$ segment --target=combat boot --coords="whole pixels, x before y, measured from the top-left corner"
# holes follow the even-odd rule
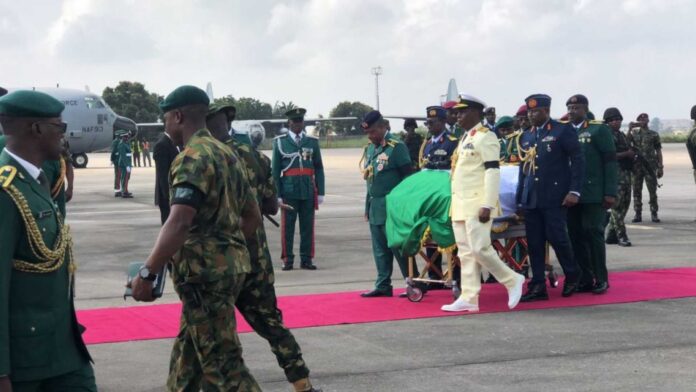
[[[627,235],[622,235],[624,236],[619,237],[618,241],[618,245],[624,247],[628,247],[632,246],[632,244],[628,238]]]
[[[618,242],[618,240],[617,235],[615,231],[609,231],[607,234],[605,242],[607,244],[617,244]]]
[[[651,214],[651,218],[652,222],[657,223],[661,222],[661,221],[658,217],[657,212],[652,212]]]
[[[633,219],[632,220],[633,223],[638,223],[642,222],[642,218],[641,213],[636,213]]]

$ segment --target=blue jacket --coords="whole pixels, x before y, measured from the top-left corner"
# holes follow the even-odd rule
[[[568,192],[576,192],[580,194],[585,176],[585,158],[576,133],[571,125],[553,120],[549,120],[541,129],[537,130],[533,126],[523,132],[519,140],[519,145],[523,158],[531,147],[536,146],[536,158],[533,166],[529,163],[529,157],[520,167],[516,199],[518,206],[527,209],[560,207]]]
[[[420,167],[425,169],[440,170],[451,170],[452,166],[451,159],[458,145],[458,139],[445,130],[442,135],[439,141],[433,143],[433,137],[431,136],[425,141],[422,147],[420,159]]]

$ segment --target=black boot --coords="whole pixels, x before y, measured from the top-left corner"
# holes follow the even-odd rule
[[[638,212],[637,211],[632,221],[634,223],[638,223],[642,222],[642,214]]]
[[[283,262],[282,269],[284,271],[288,271],[293,270],[293,262],[291,262],[285,261],[287,262]]]
[[[632,244],[628,238],[627,235],[624,234],[623,236],[619,237],[618,241],[618,245],[624,247],[628,247],[632,246]]]
[[[549,299],[546,288],[545,281],[544,283],[531,285],[528,288],[527,292],[521,297],[520,302],[529,302],[545,300]]]
[[[311,258],[310,260],[306,260],[301,262],[300,264],[300,268],[302,269],[311,270],[316,270],[317,268],[312,262]]]
[[[609,231],[607,234],[605,242],[607,244],[616,244],[618,243],[618,239],[615,231]]]
[[[651,214],[651,218],[652,222],[656,223],[660,223],[661,221],[658,217],[657,212],[652,212]]]

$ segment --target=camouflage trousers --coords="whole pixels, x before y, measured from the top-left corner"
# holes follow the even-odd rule
[[[257,334],[268,341],[280,367],[284,370],[287,380],[292,383],[308,377],[309,371],[302,357],[301,349],[289,329],[284,326],[281,312],[277,306],[277,300],[274,287],[274,275],[271,267],[270,271],[266,270],[253,271],[247,275],[243,288],[237,299],[236,306],[245,319]]]
[[[261,389],[245,365],[242,356],[242,347],[236,331],[235,309],[234,305],[244,283],[246,274],[241,274],[208,283],[183,286],[177,285],[176,290],[183,303],[182,314],[179,333],[175,340],[172,352],[167,387],[169,391],[185,392],[202,391],[228,391],[255,392]]]
[[[655,213],[658,211],[657,188],[657,179],[656,172],[648,168],[641,167],[639,164],[632,172],[633,194],[633,200],[635,213],[639,215],[642,211],[642,196],[643,182],[645,181],[649,194],[649,204],[651,213]]]
[[[631,202],[631,171],[627,170],[619,170],[618,175],[618,182],[616,203],[611,210],[608,228],[608,236],[626,237],[626,230],[624,221]]]

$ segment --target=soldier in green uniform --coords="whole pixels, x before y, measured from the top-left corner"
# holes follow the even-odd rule
[[[580,203],[568,209],[568,231],[575,258],[579,265],[582,273],[578,291],[599,294],[605,293],[609,286],[606,262],[606,251],[604,239],[604,226],[606,211],[615,204],[617,192],[617,177],[616,150],[611,131],[603,122],[587,120],[588,101],[585,96],[579,94],[570,97],[566,103],[571,124],[576,130],[585,158],[585,169],[586,175],[580,196]]]
[[[126,198],[131,198],[134,196],[128,190],[128,186],[132,169],[132,155],[131,146],[128,141],[129,133],[123,133],[121,136],[121,143],[117,146],[118,156],[118,160],[117,164],[120,174],[120,181],[121,197]]]
[[[643,181],[645,180],[649,193],[649,202],[651,214],[651,220],[656,223],[660,222],[658,215],[657,182],[663,175],[663,162],[660,137],[658,133],[648,128],[649,117],[646,113],[642,113],[637,118],[637,123],[629,123],[629,132],[627,136],[628,143],[633,149],[636,155],[633,168],[632,180],[633,186],[633,200],[635,215],[632,221],[635,223],[642,222],[642,195]]]
[[[114,138],[111,144],[111,150],[110,161],[114,168],[114,197],[121,197],[121,183],[120,172],[118,166],[118,147],[121,142],[121,135],[126,131],[119,130],[114,133]]]
[[[411,161],[414,167],[417,171],[419,168],[418,164],[419,160],[420,149],[423,143],[423,138],[420,134],[416,132],[417,124],[415,119],[405,119],[403,127],[404,127],[404,131],[401,135],[401,140],[406,146],[408,150]]]
[[[627,236],[624,220],[628,210],[631,200],[631,173],[635,154],[628,144],[626,137],[620,130],[623,118],[619,110],[613,107],[605,110],[603,118],[605,122],[611,129],[615,144],[618,167],[617,197],[615,205],[611,208],[609,224],[607,229],[606,244],[617,244],[620,246],[631,246],[631,243]]]
[[[690,132],[687,138],[686,144],[687,148],[692,164],[693,170],[694,180],[696,183],[696,105],[691,108],[690,117],[694,122],[694,126]]]
[[[446,130],[457,139],[460,139],[464,133],[463,128],[459,125],[458,120],[458,111],[454,107],[459,102],[455,101],[447,101],[442,104],[442,106],[446,111]]]
[[[306,391],[321,392],[313,388],[309,379],[309,371],[302,357],[302,352],[293,335],[283,324],[281,311],[277,308],[277,301],[274,285],[274,273],[264,225],[262,221],[257,230],[255,242],[247,241],[247,248],[250,254],[251,269],[237,298],[236,306],[250,326],[262,337],[268,341],[280,367],[284,369],[287,378],[297,392]],[[267,157],[256,150],[248,143],[248,138],[229,137],[230,124],[234,117],[236,111],[233,106],[211,104],[207,116],[207,127],[218,140],[226,139],[225,144],[241,159],[238,163],[245,172],[252,191],[263,215],[274,215],[278,212],[277,196],[271,172],[271,162]]]
[[[498,132],[498,138],[500,145],[500,161],[503,163],[519,163],[519,157],[517,151],[517,145],[516,141],[521,132],[521,131],[514,129],[515,122],[513,118],[509,116],[501,116],[495,124],[495,127]]]
[[[302,108],[296,108],[285,113],[289,121],[290,132],[275,138],[273,145],[272,172],[274,180],[278,187],[279,202],[292,208],[281,208],[281,235],[283,271],[292,270],[294,261],[293,245],[296,221],[299,216],[300,236],[300,268],[314,271],[317,267],[313,264],[314,252],[314,220],[315,210],[323,202],[325,191],[325,179],[318,138],[306,135],[304,131],[304,117],[306,110]]]
[[[157,273],[172,259],[172,276],[175,288],[183,304],[180,331],[174,343],[167,386],[169,391],[257,391],[261,390],[242,360],[242,350],[236,330],[235,303],[251,267],[245,240],[253,240],[261,218],[255,200],[231,150],[214,138],[205,127],[209,101],[205,91],[193,86],[181,86],[168,95],[160,104],[164,117],[166,131],[177,145],[184,145],[184,149],[172,163],[170,174],[171,211],[148,258],[131,285],[134,299],[142,301],[152,301],[152,283]]]
[[[367,191],[365,209],[365,218],[369,223],[372,242],[372,247],[377,270],[377,277],[374,290],[360,294],[364,297],[390,297],[394,294],[391,279],[393,267],[393,261],[395,257],[404,277],[408,277],[408,260],[397,252],[388,247],[386,233],[386,195],[406,177],[412,173],[413,169],[406,146],[401,142],[388,135],[379,111],[372,111],[365,115],[361,125],[371,142],[365,147],[361,165],[364,178],[367,183]]]
[[[0,98],[0,120],[6,136],[6,147],[0,154],[0,237],[2,241],[0,248],[0,391],[22,392],[27,391],[97,391],[90,356],[81,337],[82,328],[77,322],[73,302],[75,265],[72,256],[70,231],[50,194],[51,183],[41,168],[46,161],[59,161],[61,149],[60,141],[67,127],[60,118],[65,105],[55,99],[40,92],[19,90]]]

